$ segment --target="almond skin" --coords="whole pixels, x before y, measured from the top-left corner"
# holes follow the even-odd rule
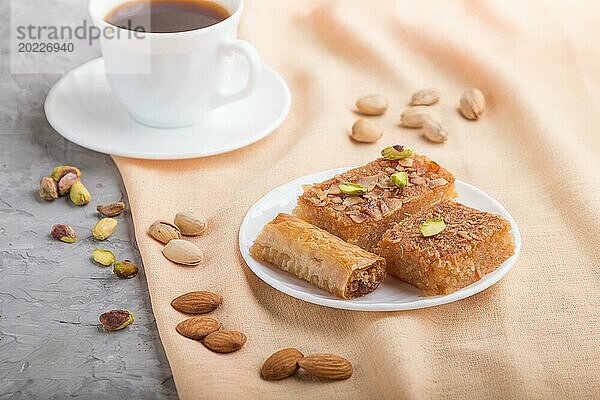
[[[294,374],[299,369],[298,362],[303,358],[303,354],[298,350],[294,348],[284,348],[272,354],[264,363],[261,370],[261,375],[264,380],[280,380],[288,377]]]
[[[216,331],[206,336],[203,341],[204,346],[210,350],[219,353],[229,353],[234,352],[242,348],[247,339],[244,333],[237,331]]]
[[[222,297],[218,294],[206,291],[194,291],[182,295],[174,299],[171,303],[172,307],[181,312],[187,314],[204,314],[213,311],[222,304]]]
[[[300,367],[304,369],[309,373],[315,376],[328,379],[338,380],[342,380],[350,378],[353,372],[352,364],[347,360],[337,355],[324,353],[315,353],[301,359],[298,363]]]
[[[179,323],[176,327],[177,332],[186,337],[195,340],[201,340],[211,333],[218,331],[223,326],[220,322],[213,318],[202,316],[198,316],[189,318]]]

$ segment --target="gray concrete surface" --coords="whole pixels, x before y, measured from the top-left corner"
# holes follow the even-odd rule
[[[118,229],[109,240],[98,244],[91,236],[91,229],[97,220],[95,204],[127,198],[117,170],[108,156],[83,149],[62,139],[47,123],[43,111],[43,101],[48,90],[60,76],[56,74],[10,74],[10,4],[8,0],[0,0],[0,338],[0,399],[162,399],[177,398],[171,373],[158,336],[143,271],[133,280],[119,280],[110,269],[97,266],[89,258],[94,247],[110,248],[119,258],[139,261],[129,213],[120,216]],[[37,188],[40,177],[49,173],[54,165],[74,164],[82,169],[85,183],[92,193],[93,202],[85,207],[76,207],[63,198],[48,203],[38,198]],[[86,16],[86,2],[61,1],[36,2],[39,11],[50,18],[65,18],[73,23]],[[112,333],[104,332],[98,321],[98,315],[107,310],[129,308],[136,316],[135,323],[123,331]],[[66,71],[100,54],[96,44],[90,47],[81,48],[73,54],[48,57],[47,62]],[[71,245],[55,241],[48,234],[53,223],[69,223],[76,229],[81,240]],[[13,0],[13,6],[26,15],[25,4]]]

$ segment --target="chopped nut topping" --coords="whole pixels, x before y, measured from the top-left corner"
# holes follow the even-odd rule
[[[394,160],[378,159],[366,165],[335,176],[333,179],[307,187],[301,197],[301,201],[308,201],[318,207],[324,207],[336,215],[335,218],[346,220],[348,223],[367,220],[379,220],[401,208],[413,199],[418,198],[430,190],[439,190],[438,187],[450,185],[453,178],[450,173],[426,157],[411,153],[410,157]],[[408,174],[409,179],[407,185],[403,187],[399,187],[390,179],[391,174]],[[344,186],[344,193],[340,190],[340,186]]]
[[[402,167],[412,167],[413,165],[413,158],[407,158],[399,160],[398,165]],[[398,167],[397,168],[398,170]]]
[[[448,184],[449,182],[444,178],[436,178],[438,179],[434,179],[432,182],[434,186],[444,186]]]
[[[365,199],[359,196],[350,196],[345,199],[344,199],[342,204],[346,206],[351,206],[362,203],[366,200]]]
[[[350,214],[349,216],[353,221],[357,223],[361,223],[365,221],[367,219],[367,215],[360,213],[362,214]]]
[[[426,182],[427,181],[423,178],[418,176],[415,176],[410,179],[410,182],[416,185],[424,185]]]
[[[364,187],[368,190],[372,190],[374,188],[378,181],[378,176],[376,175],[371,175],[373,176],[362,177],[357,180],[356,183]]]
[[[397,209],[402,207],[402,200],[394,198],[384,198],[383,201],[387,206],[389,209],[393,211]]]

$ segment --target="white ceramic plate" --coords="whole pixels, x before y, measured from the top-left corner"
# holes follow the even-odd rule
[[[54,129],[65,138],[84,147],[104,153],[135,158],[154,159],[180,159],[209,156],[234,150],[256,142],[271,133],[283,122],[289,111],[291,103],[290,91],[285,82],[277,73],[265,66],[258,88],[252,95],[244,99],[224,106],[209,113],[203,121],[190,127],[167,129],[154,128],[140,124],[132,119],[112,94],[105,74],[103,58],[98,58],[78,67],[61,78],[48,93],[45,104],[46,117]],[[241,87],[245,81],[244,61],[236,59],[230,84],[232,88]]]
[[[457,180],[456,187],[459,196],[457,200],[466,205],[503,216],[511,223],[513,236],[515,241],[515,254],[494,271],[475,283],[452,294],[427,297],[423,297],[420,290],[389,275],[374,292],[353,300],[341,300],[278,268],[257,260],[250,256],[249,249],[263,226],[280,212],[291,212],[296,204],[297,198],[302,192],[301,185],[324,181],[350,168],[344,168],[320,172],[299,178],[274,189],[254,204],[247,213],[240,228],[239,241],[241,254],[252,271],[261,279],[274,288],[293,297],[312,303],[334,308],[367,311],[393,311],[417,309],[449,303],[471,296],[484,290],[499,281],[515,264],[521,249],[521,236],[515,221],[505,208],[490,196],[473,186]]]

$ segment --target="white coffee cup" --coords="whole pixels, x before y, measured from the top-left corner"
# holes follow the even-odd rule
[[[100,40],[107,78],[113,93],[133,118],[143,124],[163,128],[170,128],[188,126],[199,122],[213,109],[249,96],[257,87],[263,68],[260,58],[255,48],[247,42],[237,39],[237,32],[243,7],[243,0],[213,0],[229,11],[230,16],[222,21],[207,27],[190,31],[163,33],[133,32],[107,23],[105,19],[111,11],[129,0],[90,0],[89,12],[95,25],[101,30]],[[246,85],[235,92],[224,92],[231,75],[235,53],[246,58],[249,72]]]

